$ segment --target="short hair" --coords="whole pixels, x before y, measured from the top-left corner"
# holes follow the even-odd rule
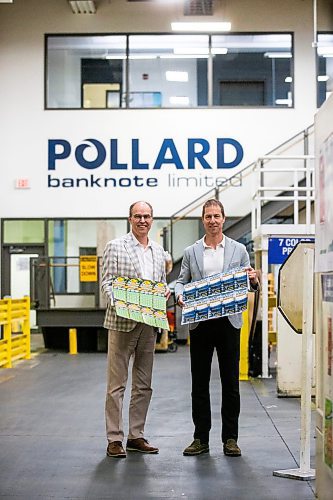
[[[137,201],[131,204],[129,208],[129,217],[133,216],[132,215],[132,211],[134,206],[138,203],[144,203],[149,206],[149,207],[151,211],[151,216],[153,216],[153,210],[152,205],[148,202],[142,200],[138,200],[140,201]]]
[[[219,206],[221,210],[222,216],[225,217],[224,207],[223,205],[219,200],[215,199],[208,199],[204,204],[202,210],[202,218],[204,218],[206,208],[207,208],[214,205]]]

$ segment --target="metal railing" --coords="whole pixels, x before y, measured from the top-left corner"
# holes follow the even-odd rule
[[[294,225],[298,225],[300,221],[300,211],[305,209],[305,224],[309,229],[312,221],[311,212],[311,207],[315,197],[314,172],[314,155],[266,155],[258,159],[254,167],[254,171],[257,175],[257,188],[253,196],[252,213],[252,236],[254,237],[264,222],[262,217],[263,207],[269,202],[274,202],[283,205],[282,210],[285,206],[285,201],[289,202],[292,209],[289,215],[292,219]],[[300,161],[304,166],[299,166]]]
[[[30,259],[30,287],[31,299],[33,306],[37,309],[74,308],[78,309],[83,308],[100,308],[100,294],[99,283],[101,264],[101,257],[93,256],[78,256],[74,257],[64,256],[51,257],[41,256],[39,257],[34,257]]]
[[[213,188],[197,198],[192,202],[171,215],[170,220],[163,230],[163,243],[165,248],[171,253],[175,260],[181,257],[184,247],[191,244],[200,237],[200,211],[198,211],[205,201],[211,198],[219,199],[224,192],[230,188],[232,184],[232,180],[241,175],[243,180],[248,178],[249,184],[255,186],[257,181],[256,177],[258,170],[258,159],[243,168],[229,178],[230,182],[225,185]],[[286,156],[290,158],[303,156],[304,161],[313,157],[308,153],[314,150],[313,142],[314,140],[314,125],[312,124],[268,152],[263,158],[270,158]],[[283,186],[290,192],[290,186],[285,186],[285,182]],[[249,193],[249,200],[251,200],[253,193]],[[295,185],[292,179],[291,185]],[[289,201],[286,197],[283,201]],[[191,221],[190,217],[196,217]],[[253,182],[249,182],[252,177]],[[266,198],[265,202],[270,201]],[[192,222],[192,228],[189,226]]]

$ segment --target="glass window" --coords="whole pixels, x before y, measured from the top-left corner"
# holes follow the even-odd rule
[[[166,226],[168,222],[167,220],[163,219],[155,219],[154,217],[152,226],[149,234],[149,238],[161,245],[163,247],[164,247],[163,234],[163,230]]]
[[[220,35],[196,34],[140,35],[136,34],[122,35],[74,36],[48,35],[46,39],[46,105],[47,109],[82,108],[102,109],[127,108],[194,108],[202,106],[260,106],[289,107],[293,105],[293,40],[291,34],[234,34]]]
[[[331,93],[333,89],[333,34],[318,34],[317,61],[317,104],[319,108]]]
[[[195,107],[207,104],[207,62],[209,50],[209,35],[130,35],[129,40],[129,89],[128,104],[130,108],[143,107],[161,107],[165,108],[184,107]]]
[[[64,292],[77,293],[80,291],[79,271],[78,264],[80,255],[95,255],[102,256],[106,243],[110,240],[126,234],[127,230],[127,220],[66,220],[62,219],[49,221],[48,226],[49,239],[48,244],[49,256],[52,257],[52,284],[56,293],[66,293]],[[83,290],[88,293],[89,289],[86,285]]]
[[[25,243],[44,243],[44,220],[8,220],[4,222],[4,228],[3,243],[7,244],[18,243],[20,244]]]
[[[126,36],[47,36],[47,77],[46,82],[47,108],[101,108],[120,107],[121,96],[125,90],[125,66],[124,61],[126,57]]]
[[[172,226],[172,247],[171,251],[174,261],[176,261],[182,257],[184,253],[184,249],[195,241],[200,237],[199,233],[201,225],[201,219],[181,219],[174,222]]]
[[[87,248],[94,248],[97,255],[102,256],[105,245],[108,241],[126,234],[127,230],[127,219],[109,220],[94,220],[88,219],[84,220],[78,219],[63,219],[59,220],[50,220],[48,227],[49,238],[48,245],[49,256],[56,257],[76,257],[80,255],[80,249]]]
[[[253,34],[249,35],[220,35],[212,36],[211,51],[213,59],[213,106],[267,106],[288,107],[292,106],[292,36],[288,34],[274,34],[258,35]]]

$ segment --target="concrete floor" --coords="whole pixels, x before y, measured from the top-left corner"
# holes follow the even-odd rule
[[[64,353],[39,350],[30,361],[19,362],[13,369],[0,369],[0,500],[63,499],[110,499],[121,500],[166,499],[188,499],[305,500],[314,498],[315,483],[281,478],[272,475],[274,470],[299,467],[300,403],[299,399],[283,399],[275,397],[275,379],[241,382],[241,412],[239,441],[243,454],[240,458],[224,457],[220,440],[219,391],[218,371],[215,359],[212,376],[212,405],[213,425],[210,442],[210,454],[194,457],[183,457],[181,450],[191,442],[193,429],[191,420],[189,348],[180,345],[176,353],[156,353],[154,372],[154,392],[146,427],[146,437],[161,450],[159,455],[128,454],[126,459],[117,460],[105,457],[104,403],[105,387],[106,355],[102,353],[81,353],[75,356]],[[312,458],[314,457],[314,431],[311,438]],[[125,399],[125,409],[128,403],[128,393]]]

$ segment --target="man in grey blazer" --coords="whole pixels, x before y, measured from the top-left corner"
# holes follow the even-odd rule
[[[240,331],[242,324],[242,313],[237,313],[233,315],[190,324],[190,349],[192,384],[192,415],[194,426],[194,441],[184,450],[183,454],[190,456],[209,452],[209,434],[211,427],[211,415],[209,387],[213,352],[217,351],[222,391],[222,403],[221,407],[223,452],[229,456],[241,456],[241,451],[237,443],[238,435],[238,422],[240,410],[239,377]],[[225,219],[224,207],[218,200],[212,199],[203,204],[202,219],[205,231],[205,236],[186,249],[184,253],[180,274],[176,282],[175,291],[177,303],[183,308],[183,293],[184,285],[190,282],[199,280],[207,276],[226,271],[239,267],[246,267],[252,291],[259,287],[256,271],[250,265],[250,260],[245,246],[223,235],[223,226]]]
[[[141,200],[131,205],[129,212],[129,222],[131,226],[131,231],[123,237],[108,242],[104,251],[101,288],[107,299],[107,307],[104,325],[108,330],[107,387],[105,410],[107,441],[108,439],[107,455],[114,458],[125,458],[126,454],[122,443],[124,436],[122,413],[124,393],[127,384],[129,361],[133,357],[131,396],[129,410],[129,429],[126,450],[154,454],[159,452],[158,448],[151,446],[144,436],[144,428],[149,405],[152,393],[151,383],[155,342],[155,333],[151,326],[118,316],[113,305],[112,286],[113,279],[118,276],[125,276],[131,278],[142,278],[165,282],[165,253],[162,247],[147,237],[153,222],[153,210],[150,204]]]

